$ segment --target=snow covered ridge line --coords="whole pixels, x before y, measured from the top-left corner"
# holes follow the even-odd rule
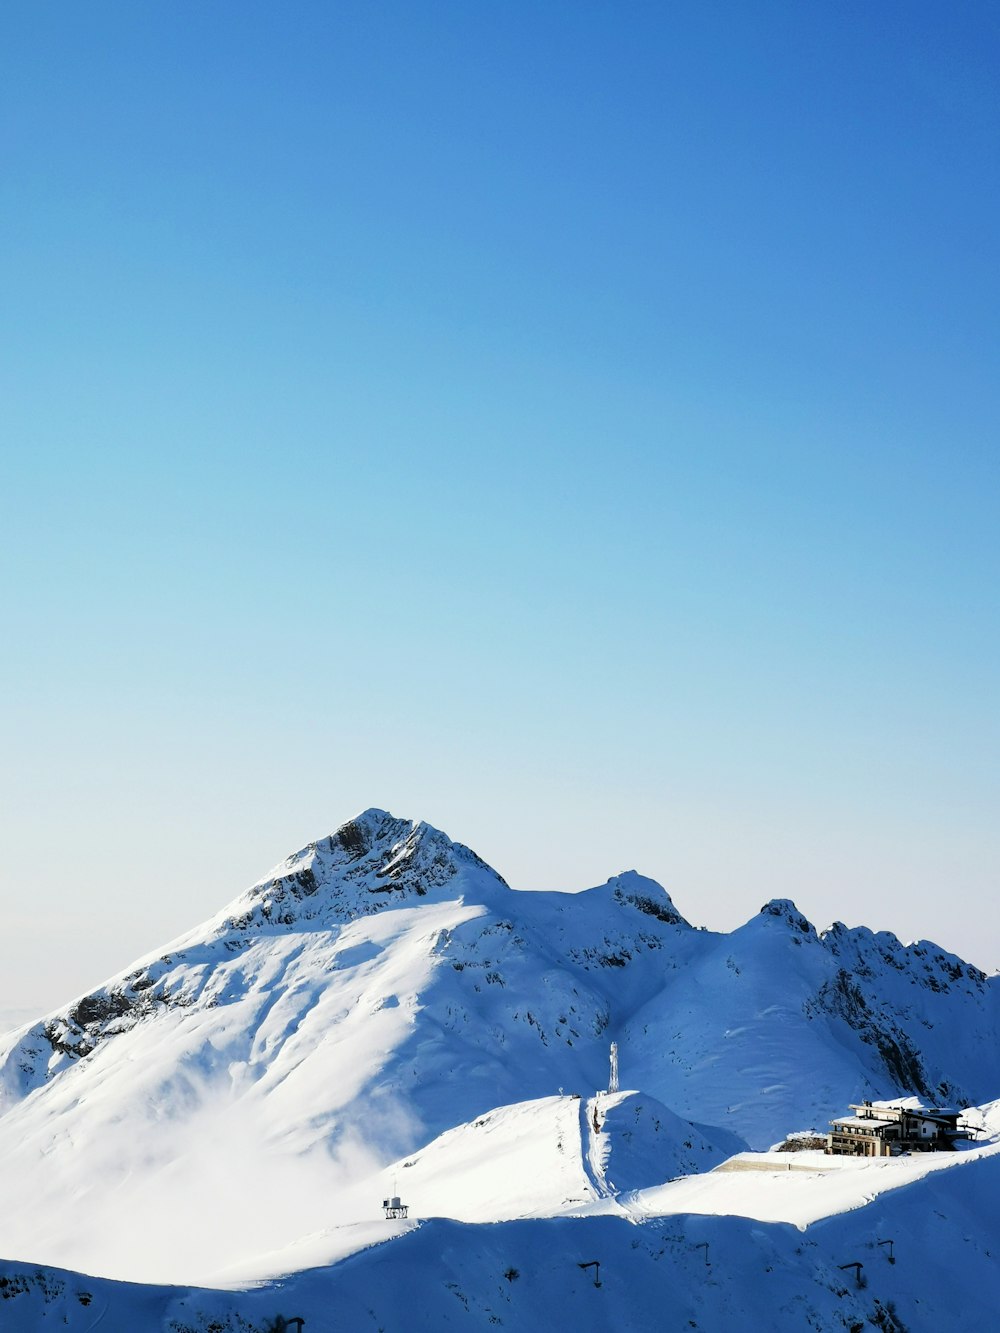
[[[492,901],[510,890],[506,881],[471,849],[425,823],[396,818],[384,810],[370,808],[341,826],[335,833],[294,853],[212,920],[174,941],[163,955],[147,959],[39,1023],[21,1025],[32,1029],[26,1064],[50,1047],[55,1054],[75,1059],[90,1055],[97,1043],[168,1007],[196,1003],[199,993],[169,985],[168,974],[176,963],[215,946],[232,953],[248,948],[259,935],[302,928],[336,927],[363,916],[443,895],[454,897],[472,890]],[[653,892],[627,891],[615,880],[614,899],[666,924],[686,924],[663,889],[633,874],[640,887],[651,886]],[[604,961],[620,966],[625,960],[611,953]]]
[[[482,1100],[470,1099],[470,1114],[500,1100],[548,1094],[554,1084],[600,1086],[604,1056],[597,1046],[614,1036],[642,1086],[691,1119],[732,1129],[758,1143],[770,1142],[792,1122],[819,1125],[852,1100],[914,1092],[931,1100],[969,1104],[992,1097],[1000,1086],[998,979],[929,944],[903,946],[895,936],[836,924],[820,935],[789,900],[774,900],[729,936],[692,930],[661,886],[631,871],[583,893],[517,893],[471,850],[427,825],[371,809],[296,853],[217,916],[48,1018],[0,1039],[0,1111],[123,1035],[219,1013],[219,1023],[240,1061],[261,1059],[252,1042],[233,1041],[231,1016],[248,1009],[250,1032],[276,1002],[278,1013],[296,1008],[289,987],[316,997],[334,974],[353,967],[364,978],[390,958],[385,940],[399,931],[422,941],[421,980],[372,998],[373,1013],[396,1005],[402,1025],[397,1040],[436,1028],[459,1046],[451,1061],[457,1071],[484,1049],[498,1060],[490,1075],[477,1068]],[[746,1040],[774,1051],[767,1066],[740,1056]],[[427,935],[441,909],[463,909]],[[811,1097],[801,1091],[805,1069],[816,1086]],[[266,1049],[294,1043],[290,1028]],[[517,1049],[521,1064],[502,1074]],[[432,1116],[427,1128],[447,1128]]]

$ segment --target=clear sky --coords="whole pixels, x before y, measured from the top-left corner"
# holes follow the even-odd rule
[[[791,896],[820,928],[835,919],[935,939],[990,969],[1000,966],[998,763],[1000,13],[992,3],[611,2],[159,0],[85,5],[39,1],[0,15],[0,388],[3,581],[0,1006],[53,1007],[212,913],[289,852],[371,804],[444,827],[522,887],[582,888],[632,866],[661,880],[695,923],[732,929],[772,896]]]

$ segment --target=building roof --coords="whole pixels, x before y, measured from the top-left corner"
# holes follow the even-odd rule
[[[830,1124],[836,1126],[843,1125],[871,1129],[898,1125],[898,1121],[879,1119],[872,1117],[865,1117],[849,1116],[832,1120]]]
[[[898,1122],[907,1117],[912,1119],[944,1123],[957,1120],[961,1112],[946,1108],[920,1106],[911,1104],[886,1102],[874,1103],[863,1102],[858,1104],[851,1104],[851,1110],[861,1114],[861,1118],[884,1119],[888,1118]]]
[[[921,1103],[918,1098],[914,1098],[869,1102],[863,1102],[856,1104],[851,1104],[853,1109],[868,1108],[877,1113],[891,1111],[895,1113],[902,1112],[911,1116],[932,1117],[949,1117],[961,1114],[961,1112],[949,1107],[928,1106]]]

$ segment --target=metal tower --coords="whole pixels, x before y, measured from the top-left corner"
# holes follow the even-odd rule
[[[608,1093],[617,1093],[619,1089],[618,1056],[618,1047],[616,1042],[612,1042],[610,1048],[610,1073],[608,1089]]]

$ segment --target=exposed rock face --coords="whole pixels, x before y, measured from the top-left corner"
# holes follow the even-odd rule
[[[816,935],[815,928],[799,910],[791,900],[785,899],[774,899],[765,904],[760,910],[760,916],[773,917],[784,924],[806,935]]]
[[[322,841],[313,843],[288,858],[271,877],[259,883],[238,901],[222,929],[239,934],[270,926],[291,926],[304,921],[345,922],[409,899],[421,899],[440,891],[461,892],[466,878],[475,881],[478,888],[506,888],[505,881],[472,851],[424,823],[412,823],[371,808]]]

